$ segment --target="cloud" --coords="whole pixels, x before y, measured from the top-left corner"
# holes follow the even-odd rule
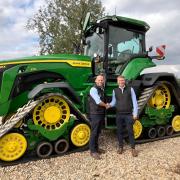
[[[39,49],[38,40],[38,36],[35,32],[29,31],[26,28],[26,24],[28,19],[33,16],[33,14],[37,11],[40,6],[44,4],[44,0],[22,0],[24,1],[19,0],[13,1],[15,0],[8,0],[4,1],[0,1],[0,12],[1,10],[0,19],[0,27],[1,31],[0,36],[0,59],[2,60],[12,58],[20,57],[24,56],[35,55],[38,53]]]

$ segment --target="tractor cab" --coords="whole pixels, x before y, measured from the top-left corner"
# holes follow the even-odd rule
[[[126,18],[119,16],[107,16],[100,19],[94,23],[92,23],[86,19],[84,26],[85,37],[84,44],[85,44],[84,49],[84,54],[92,57],[93,61],[93,70],[95,75],[102,72],[106,72],[107,75],[114,75],[121,74],[123,70],[130,61],[137,57],[146,57],[147,55],[145,44],[145,32],[149,29],[149,25],[142,21]],[[87,19],[91,17],[87,15]]]

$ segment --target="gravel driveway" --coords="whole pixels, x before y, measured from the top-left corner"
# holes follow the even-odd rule
[[[89,155],[89,151],[78,153],[74,153],[69,155],[43,160],[34,161],[26,163],[13,166],[5,167],[0,167],[0,179],[5,180],[11,179],[19,180],[23,179],[56,180],[101,180],[138,179],[180,179],[180,137],[163,140],[144,144],[136,145],[137,149],[139,152],[139,156],[134,158],[131,156],[131,152],[129,146],[125,144],[125,152],[121,155],[116,153],[117,146],[117,142],[116,135],[112,132],[105,130],[100,138],[101,147],[107,151],[103,156],[102,154],[102,160],[96,160],[92,159]]]

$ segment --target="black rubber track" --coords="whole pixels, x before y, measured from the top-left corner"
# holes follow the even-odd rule
[[[0,159],[0,167],[14,166],[15,165],[26,163],[30,162],[44,159],[48,159],[62,156],[68,155],[72,153],[79,152],[87,151],[89,149],[89,145],[87,145],[81,148],[74,149],[65,153],[61,154],[62,155],[53,154],[50,156],[46,158],[41,158],[37,157],[35,153],[33,154],[35,155],[25,153],[23,157],[15,161],[7,162],[1,161]]]
[[[4,167],[7,166],[11,166],[19,164],[26,163],[32,161],[36,161],[41,159],[42,158],[37,157],[35,153],[31,153],[29,154],[26,152],[23,156],[23,157],[17,160],[9,162],[5,162],[1,160],[0,161],[0,166]],[[78,119],[80,119],[79,123],[80,122],[83,122],[87,124],[88,125],[90,125],[90,123],[88,119],[81,113],[79,109],[78,109],[73,105],[72,101],[69,100],[66,96],[56,93],[48,93],[50,94],[46,94],[45,98],[56,95],[62,97],[68,104],[73,112],[73,114],[75,114]],[[55,157],[67,155],[71,153],[80,152],[90,149],[88,147],[88,145],[87,145],[81,148],[76,148],[69,151],[65,153],[60,155],[54,154],[53,154],[49,157],[43,159],[47,159]]]
[[[178,133],[174,133],[174,134],[170,136],[156,137],[158,138],[148,139],[136,140],[135,142],[138,144],[146,143],[155,141],[162,140],[166,139],[180,136],[180,132]]]
[[[31,161],[35,161],[40,160],[42,159],[38,157],[34,154],[33,156],[31,155],[25,154],[23,157],[15,161],[11,162],[5,162],[0,160],[0,166],[2,167],[13,166],[19,164],[27,163]],[[173,135],[169,136],[160,137],[152,139],[136,140],[136,144],[140,144],[147,143],[160,140],[164,140],[165,139],[178,137],[180,136],[180,132],[178,133],[174,133]],[[89,148],[87,144],[86,146],[83,146],[85,147],[75,149],[60,155],[54,154],[46,158],[42,158],[44,159],[48,159],[62,156],[71,154],[71,153],[87,151]]]

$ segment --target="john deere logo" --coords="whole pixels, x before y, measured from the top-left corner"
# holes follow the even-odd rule
[[[80,67],[91,67],[91,62],[82,61],[74,60],[68,60],[70,61],[65,61],[68,63],[73,66]]]

